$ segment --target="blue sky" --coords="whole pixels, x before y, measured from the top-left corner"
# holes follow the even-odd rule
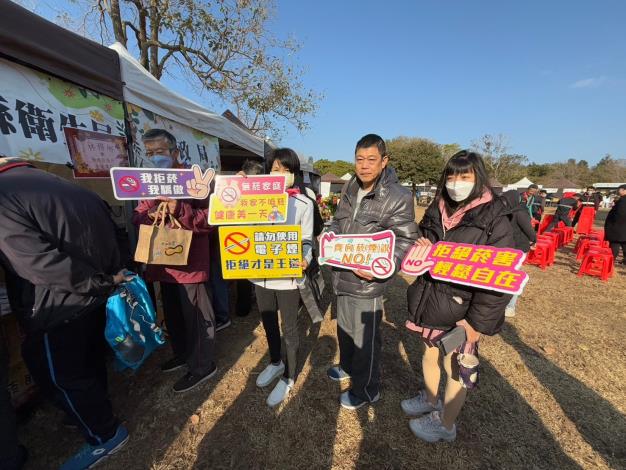
[[[509,0],[330,1],[278,0],[271,28],[278,37],[293,36],[303,44],[296,63],[305,69],[304,84],[326,95],[316,116],[310,120],[310,130],[302,134],[291,128],[279,143],[316,158],[352,160],[356,139],[372,131],[388,138],[402,135],[426,137],[440,143],[458,143],[464,147],[485,133],[506,135],[512,152],[526,154],[534,162],[562,161],[568,158],[585,159],[594,164],[606,153],[626,159],[626,1],[620,0]],[[165,83],[191,98],[202,101],[186,83],[165,78]],[[37,11],[46,17],[45,5]],[[57,5],[65,2],[50,0]]]

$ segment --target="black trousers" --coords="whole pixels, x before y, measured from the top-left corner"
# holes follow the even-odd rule
[[[356,298],[340,294],[337,298],[337,317],[338,339],[340,354],[340,365],[352,378],[352,385],[351,392],[361,400],[372,401],[380,391],[380,367],[381,345],[380,324],[382,320],[383,306],[383,298],[365,299]]]
[[[112,411],[112,406],[107,394],[107,375],[105,359],[106,344],[104,338],[105,315],[104,306],[45,332],[27,333],[22,348],[22,355],[34,380],[47,397],[51,398],[55,404],[64,410],[68,416],[74,419],[89,443],[95,445],[103,443],[113,437],[119,424]]]
[[[203,376],[212,371],[214,365],[215,319],[208,282],[194,284],[183,284],[161,283],[161,291],[163,303],[165,321],[175,356],[186,360],[190,374]]]
[[[286,353],[285,361],[286,365],[284,377],[295,380],[297,368],[297,355],[299,344],[297,317],[300,299],[299,289],[283,290],[268,289],[257,285],[256,290],[257,303],[261,316],[267,339],[271,362],[278,363],[281,359],[281,334],[278,321],[278,310],[280,310],[282,330],[284,337]]]
[[[248,315],[251,309],[252,305],[252,298],[254,285],[250,281],[243,279],[239,280],[235,280],[234,282],[236,286],[236,311],[238,316],[244,316]]]
[[[2,343],[0,345],[0,468],[4,468],[5,463],[16,458],[18,450],[18,443],[16,427],[16,420],[15,411],[12,405],[8,387],[8,365],[9,361],[8,352]]]
[[[571,219],[569,219],[568,215],[564,215],[557,213],[556,213],[553,218],[549,225],[547,227],[545,231],[545,232],[549,232],[562,220],[567,227],[571,227],[575,225],[576,221],[572,222]]]
[[[614,258],[614,263],[617,263],[617,258],[619,254],[619,250],[621,246],[622,249],[622,263],[626,264],[626,242],[615,242],[611,241],[609,242]]]

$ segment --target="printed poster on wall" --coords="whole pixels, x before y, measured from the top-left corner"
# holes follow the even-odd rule
[[[73,164],[74,178],[108,178],[110,169],[114,167],[128,167],[128,159],[127,142],[125,137],[66,127],[64,133]]]
[[[228,176],[218,175],[215,179],[215,191],[210,195],[209,216],[209,225],[226,225],[268,223],[281,223],[287,219],[288,201],[288,196],[285,190],[285,177],[277,175],[249,176]]]
[[[514,249],[440,241],[431,246],[412,246],[403,261],[401,268],[403,273],[413,276],[420,276],[428,271],[434,279],[515,295],[521,294],[528,280],[528,274],[520,270],[526,255],[523,251]]]
[[[67,127],[114,136],[125,136],[124,111],[122,102],[40,72],[0,59],[0,149],[0,154],[36,161],[61,164],[72,164],[63,129]]]
[[[223,279],[285,278],[302,277],[302,268],[300,264],[302,260],[302,238],[300,225],[258,225],[254,226],[219,226],[219,238]]]
[[[147,132],[156,129],[163,130],[173,137],[175,141],[175,149],[171,150],[165,147],[151,143],[158,151],[157,153],[162,154],[161,150],[170,153],[174,153],[177,161],[177,165],[183,168],[189,168],[196,163],[203,171],[210,168],[219,169],[219,139],[192,128],[166,118],[134,104],[127,103],[127,110],[133,144],[133,152],[136,167],[155,167],[150,157],[152,149],[147,147],[144,138]]]

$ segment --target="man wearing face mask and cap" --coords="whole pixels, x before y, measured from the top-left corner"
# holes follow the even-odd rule
[[[214,359],[215,316],[211,301],[209,282],[210,255],[209,246],[208,199],[202,200],[191,199],[179,200],[161,198],[161,200],[145,200],[140,202],[133,215],[133,223],[138,226],[142,224],[151,225],[157,215],[157,209],[160,202],[165,201],[169,213],[180,222],[182,228],[193,231],[187,266],[148,265],[144,276],[147,282],[160,282],[166,327],[170,338],[174,355],[171,359],[161,365],[162,372],[170,372],[186,367],[188,371],[173,386],[174,392],[184,392],[193,388],[212,377],[217,371]],[[143,139],[146,150],[147,161],[154,167],[163,168],[181,168],[178,158],[179,153],[175,137],[165,130],[153,129],[144,134]]]

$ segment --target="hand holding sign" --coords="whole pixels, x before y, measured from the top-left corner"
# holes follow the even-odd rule
[[[410,250],[405,258],[405,262],[411,266],[410,271],[411,275],[419,276],[427,272],[436,263],[429,259],[432,244],[429,245],[425,244],[420,244],[416,243]],[[406,272],[406,265],[403,265],[403,268]]]
[[[215,175],[215,169],[210,168],[203,173],[198,165],[193,165],[192,167],[194,178],[186,182],[187,190],[188,194],[194,198],[199,199],[204,199],[209,196],[210,184]]]

